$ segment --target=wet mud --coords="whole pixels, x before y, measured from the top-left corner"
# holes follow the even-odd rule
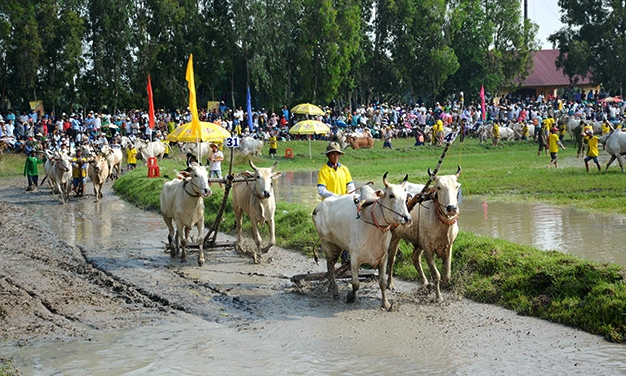
[[[377,281],[363,281],[356,304],[345,303],[348,281],[339,282],[341,299],[335,300],[327,292],[324,282],[313,282],[299,290],[289,279],[296,274],[323,272],[326,266],[298,253],[276,247],[265,255],[260,265],[253,264],[250,256],[230,248],[207,250],[205,266],[197,267],[197,252],[192,252],[187,263],[171,258],[164,248],[167,230],[159,214],[135,208],[114,195],[108,185],[102,202],[94,203],[92,197],[72,198],[68,204],[60,205],[47,189],[26,193],[21,180],[0,181],[0,334],[3,338],[2,353],[24,374],[110,375],[155,373],[160,374],[331,374],[412,373],[443,374],[517,374],[540,372],[551,374],[624,374],[623,346],[609,343],[600,337],[541,320],[520,316],[508,310],[463,299],[446,290],[443,303],[433,303],[433,296],[413,283],[398,281],[390,297],[395,307],[391,313],[380,309],[380,294]],[[234,242],[232,235],[219,234],[218,243]]]

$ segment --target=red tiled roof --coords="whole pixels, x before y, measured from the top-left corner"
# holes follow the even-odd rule
[[[555,86],[568,86],[570,83],[568,76],[563,73],[562,69],[556,69],[556,61],[559,54],[559,50],[541,50],[536,52],[533,58],[533,70],[523,83],[522,87]],[[583,78],[579,78],[578,84],[583,85],[592,84],[591,80],[587,77]]]

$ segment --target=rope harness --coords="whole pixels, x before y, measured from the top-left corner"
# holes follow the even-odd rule
[[[268,199],[263,195],[259,195],[257,192],[255,183],[254,186],[252,186],[248,183],[252,182],[252,180],[247,180],[243,183],[245,183],[247,187],[253,195],[257,197],[259,200],[263,200]]]
[[[386,218],[384,214],[384,209],[385,209],[401,217],[402,217],[402,214],[382,204],[377,200],[376,200],[371,203],[371,208],[370,213],[373,222],[369,222],[359,215],[358,214],[362,207],[361,202],[357,207],[357,218],[360,218],[364,222],[370,225],[374,226],[382,232],[386,232],[395,229],[399,224],[390,224]],[[380,206],[383,219],[387,225],[385,227],[381,226],[377,220],[374,211],[377,204]],[[367,203],[366,206],[370,206]]]
[[[438,195],[435,195],[435,210],[439,220],[441,223],[447,226],[451,226],[453,225],[458,221],[459,217],[459,213],[457,212],[454,216],[450,217],[445,213],[445,206],[440,203],[438,199]]]
[[[199,193],[194,189],[193,188],[197,186],[193,181],[194,180],[184,180],[183,184],[183,188],[185,192],[186,193],[190,196],[192,197],[196,197],[197,198],[202,196],[202,193]],[[190,194],[186,187],[190,182],[192,187],[192,191],[194,193],[196,194]]]

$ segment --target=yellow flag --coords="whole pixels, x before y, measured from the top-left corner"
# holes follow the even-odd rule
[[[194,137],[199,137],[201,128],[200,125],[197,108],[196,99],[195,84],[193,66],[193,56],[194,55],[190,54],[186,72],[186,81],[188,82],[189,94],[189,108],[192,115],[191,124],[191,135]]]

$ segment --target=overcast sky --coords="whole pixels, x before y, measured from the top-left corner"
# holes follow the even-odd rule
[[[558,5],[558,0],[528,0],[528,17],[537,24],[539,25],[538,35],[537,36],[543,49],[552,49],[552,45],[547,40],[548,36],[563,27],[563,25],[560,21],[560,9]],[[522,11],[523,13],[524,0],[521,0]]]

